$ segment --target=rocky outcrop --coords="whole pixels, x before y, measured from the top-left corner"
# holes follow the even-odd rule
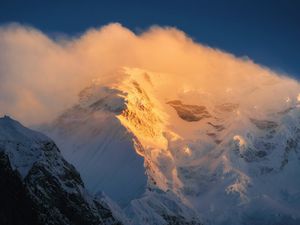
[[[45,136],[37,132],[27,129],[17,122],[7,117],[0,120],[0,176],[1,174],[0,189],[1,202],[0,211],[0,224],[11,225],[86,225],[116,225],[122,224],[116,220],[109,209],[101,204],[86,191],[79,174],[72,165],[63,159],[55,143]]]
[[[166,102],[175,109],[179,117],[184,120],[190,122],[194,122],[202,120],[202,119],[211,117],[205,106],[191,105],[184,104],[179,100],[176,100],[172,101]]]

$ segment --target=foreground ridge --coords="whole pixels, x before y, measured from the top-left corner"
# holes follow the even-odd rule
[[[42,134],[26,128],[16,121],[6,116],[0,119],[0,197],[1,201],[0,208],[0,224],[11,225],[71,225],[122,225],[114,217],[110,209],[92,196],[87,192],[81,179],[79,174],[72,165],[63,159],[58,148],[52,140]]]

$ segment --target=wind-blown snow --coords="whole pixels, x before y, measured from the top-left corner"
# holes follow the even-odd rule
[[[300,183],[298,178],[300,174],[300,158],[299,153],[300,131],[299,104],[297,99],[300,89],[297,82],[270,75],[260,75],[261,82],[257,88],[244,84],[244,89],[223,89],[224,93],[215,89],[203,91],[201,84],[195,84],[196,87],[171,89],[172,81],[169,76],[140,69],[124,68],[121,72],[124,79],[105,87],[100,84],[96,84],[84,92],[78,105],[66,112],[52,125],[52,129],[66,132],[71,139],[67,140],[58,133],[57,139],[71,161],[77,166],[89,183],[100,178],[98,188],[106,188],[114,190],[107,194],[112,198],[120,198],[116,193],[122,193],[122,197],[127,199],[126,213],[133,224],[164,224],[169,219],[166,215],[179,215],[187,221],[200,221],[206,224],[257,224],[280,223],[295,224],[299,223],[300,201]],[[139,195],[132,194],[141,183],[143,176],[134,175],[136,183],[131,183],[124,186],[116,185],[131,179],[130,173],[137,174],[142,171],[147,174],[147,187],[143,184],[139,190]],[[278,98],[269,103],[274,91],[282,92],[288,85],[294,88],[288,95],[289,99],[288,103],[285,98]],[[109,174],[124,167],[124,173],[114,177],[115,183],[108,183],[105,187],[107,180],[102,174]],[[143,157],[145,170],[140,165],[132,162],[133,154]],[[72,149],[65,143],[78,143],[77,151],[71,153],[65,149]],[[118,152],[128,148],[123,155]],[[90,163],[92,154],[96,160]],[[126,164],[119,164],[120,160],[125,160]],[[66,127],[65,120],[70,122]],[[129,161],[131,166],[126,170]],[[106,155],[101,152],[111,152]]]
[[[167,224],[167,220],[175,220],[174,215],[180,215],[176,222],[201,220],[206,224],[261,224],[276,223],[299,224],[300,207],[299,192],[299,146],[300,136],[299,113],[299,99],[300,87],[298,82],[247,60],[198,44],[176,29],[155,27],[141,34],[137,35],[118,24],[111,24],[99,30],[92,29],[78,39],[55,41],[33,29],[16,26],[0,29],[1,64],[0,69],[0,108],[30,123],[50,122],[49,127],[44,129],[61,147],[63,155],[76,166],[90,190],[95,193],[102,191],[125,208],[134,223]],[[16,157],[15,165],[25,173],[29,165]],[[97,77],[93,85],[80,92],[80,100],[76,103],[76,93]],[[61,114],[62,109],[73,106]],[[116,72],[117,68],[128,67]]]

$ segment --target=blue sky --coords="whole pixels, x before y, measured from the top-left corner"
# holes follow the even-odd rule
[[[287,73],[300,79],[300,1],[294,0],[239,0],[218,0],[181,1],[177,0],[169,1],[119,1],[115,0],[103,1],[54,0],[50,1],[17,0],[0,0],[0,24],[16,22],[33,26],[50,35],[61,33],[69,35],[77,35],[92,27],[99,27],[110,22],[118,22],[138,33],[152,25],[169,26],[174,26],[184,31],[196,41],[210,46],[219,48],[239,56],[247,56],[259,64],[265,65],[277,71]]]

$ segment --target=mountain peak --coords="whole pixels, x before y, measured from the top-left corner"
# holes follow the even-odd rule
[[[221,224],[225,221],[235,225],[244,223],[244,217],[238,218],[234,217],[236,211],[251,218],[256,215],[256,205],[260,204],[266,209],[264,213],[270,218],[278,214],[285,216],[278,218],[279,222],[286,217],[295,218],[299,206],[287,200],[299,196],[294,190],[299,189],[300,185],[296,177],[300,176],[299,164],[300,126],[298,99],[298,91],[289,92],[290,100],[286,102],[286,96],[274,99],[272,94],[276,90],[284,90],[290,81],[283,80],[279,88],[278,77],[261,76],[258,83],[245,82],[241,87],[231,79],[225,80],[223,86],[214,86],[213,82],[202,86],[194,76],[192,81],[185,79],[173,79],[172,75],[133,68],[125,68],[121,73],[120,78],[117,82],[103,85],[98,81],[81,93],[80,102],[61,115],[51,127],[49,134],[58,143],[66,157],[78,168],[89,189],[96,192],[100,189],[113,199],[127,207],[136,225],[146,220],[159,224],[166,223],[163,212],[168,211],[168,215],[179,215],[189,221],[193,221],[194,215],[200,215],[210,224]],[[283,208],[270,207],[270,198],[276,205],[280,204]],[[282,196],[283,189],[289,197]],[[140,209],[153,213],[148,215]],[[128,182],[133,176],[135,181]],[[110,179],[113,175],[114,181]]]
[[[25,127],[22,124],[8,116],[3,116],[5,117],[0,118],[0,140],[4,140],[17,142],[24,143],[29,143],[37,141],[49,141],[50,139],[44,135],[38,132]]]
[[[9,116],[7,115],[2,116],[4,117],[0,117],[0,121],[3,123],[5,123],[10,124],[8,123],[13,124],[14,123],[15,124],[19,124],[19,122],[13,119]]]

